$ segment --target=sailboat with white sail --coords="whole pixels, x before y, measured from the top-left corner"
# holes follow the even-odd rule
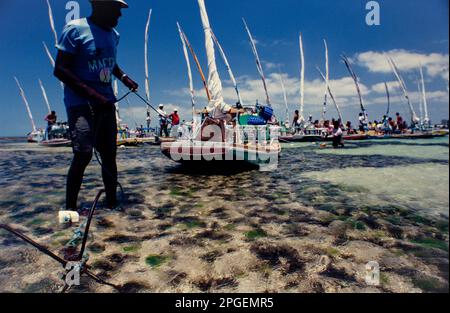
[[[258,120],[262,117],[246,113],[241,114],[244,110],[226,104],[222,93],[223,89],[215,58],[215,42],[204,0],[198,0],[201,17],[205,38],[205,43],[208,65],[208,77],[206,89],[209,96],[209,102],[207,107],[208,115],[193,129],[189,138],[182,138],[170,143],[161,143],[161,152],[174,161],[185,164],[204,164],[209,161],[213,164],[227,162],[235,166],[239,163],[258,165],[262,170],[276,167],[281,149],[278,139],[279,127],[275,126],[243,124],[240,122],[245,119],[249,120]],[[231,121],[232,114],[238,115],[235,120]],[[222,54],[223,48],[218,50]],[[182,34],[182,38],[187,39]]]
[[[70,137],[69,128],[67,123],[58,122],[53,125],[47,128],[45,132],[44,139],[38,143],[41,145],[48,147],[66,147],[71,146],[72,143]],[[48,98],[46,90],[41,80],[38,80],[40,87],[41,91],[49,113],[53,112],[52,111]]]
[[[14,78],[19,89],[20,95],[25,105],[27,112],[29,118],[31,123],[32,129],[32,131],[27,134],[27,141],[31,143],[41,142],[44,138],[44,131],[41,129],[37,129],[29,104],[24,91],[17,77],[14,77]]]

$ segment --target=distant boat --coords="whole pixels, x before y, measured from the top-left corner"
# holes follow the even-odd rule
[[[200,125],[193,124],[193,130],[189,138],[178,139],[173,142],[163,142],[161,145],[161,150],[163,154],[174,161],[184,164],[192,165],[212,161],[214,165],[218,162],[228,162],[236,167],[239,163],[258,165],[261,169],[271,169],[273,163],[269,162],[275,159],[278,160],[278,156],[281,151],[281,147],[278,141],[274,140],[270,137],[273,132],[279,131],[279,127],[275,126],[269,126],[270,133],[268,138],[266,135],[253,142],[245,138],[245,132],[236,131],[238,127],[230,124],[221,116],[223,112],[221,108],[225,105],[222,93],[222,85],[217,68],[215,54],[214,41],[205,5],[204,0],[198,0],[203,27],[205,35],[205,44],[207,56],[209,73],[208,78],[207,93],[210,97],[208,111],[211,117],[205,117]],[[221,138],[215,138],[214,134],[208,137],[202,132],[206,127],[213,127],[221,131]],[[237,119],[237,124],[241,125],[243,121],[253,119],[258,120],[262,117],[248,114],[242,115]],[[267,113],[272,110],[267,107],[262,107],[262,114]],[[245,127],[256,130],[258,127],[249,125]],[[266,102],[270,103],[269,97]]]

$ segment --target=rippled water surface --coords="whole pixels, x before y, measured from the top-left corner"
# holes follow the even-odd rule
[[[89,247],[90,259],[93,269],[105,278],[123,285],[125,292],[217,291],[232,292],[314,292],[335,291],[412,292],[448,290],[449,141],[447,137],[427,140],[374,140],[348,143],[345,149],[338,150],[309,143],[285,144],[280,158],[278,170],[269,173],[252,170],[243,171],[232,168],[196,170],[183,168],[163,157],[157,146],[118,149],[119,180],[124,188],[123,211],[111,212],[99,208],[93,224]],[[0,141],[0,222],[12,225],[58,252],[71,237],[73,229],[61,229],[56,220],[56,213],[64,204],[66,172],[72,157],[70,148],[44,148],[18,140],[4,140]],[[5,232],[0,232],[0,291],[56,292],[60,286],[58,265]],[[93,161],[87,170],[80,200],[82,206],[88,206],[102,185],[99,166]],[[379,261],[384,271],[380,287],[369,287],[364,282],[364,265],[371,260]],[[72,290],[76,292],[94,291],[109,292],[110,288],[89,281]]]

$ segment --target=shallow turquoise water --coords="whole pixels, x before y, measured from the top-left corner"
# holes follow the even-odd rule
[[[100,263],[123,255],[123,245],[137,242],[144,247],[127,261],[113,266],[113,280],[124,282],[132,280],[129,275],[142,268],[146,255],[160,253],[159,242],[167,245],[161,253],[169,252],[175,256],[162,274],[168,279],[173,276],[174,269],[186,268],[185,256],[190,256],[188,263],[204,265],[203,257],[210,249],[243,253],[247,259],[252,257],[252,240],[271,241],[276,251],[295,251],[285,247],[295,246],[301,255],[310,255],[305,264],[311,265],[323,255],[341,249],[353,254],[368,254],[378,249],[391,256],[400,253],[409,260],[394,266],[397,274],[390,281],[421,281],[423,272],[415,272],[414,267],[426,268],[427,279],[435,279],[432,288],[416,285],[425,290],[448,290],[448,276],[443,269],[448,268],[449,154],[449,138],[425,140],[399,140],[350,142],[342,151],[307,143],[283,145],[277,171],[239,170],[219,167],[196,170],[184,168],[164,157],[157,146],[118,149],[119,179],[124,188],[123,212],[112,213],[99,207],[92,227],[93,237],[89,246],[104,247],[105,252],[92,252]],[[64,204],[66,174],[72,158],[71,148],[44,148],[19,141],[0,140],[0,222],[10,224],[58,251],[70,238],[70,230],[60,231],[55,214]],[[53,290],[48,280],[47,257],[39,258],[40,271],[33,273],[35,265],[20,257],[16,252],[24,248],[24,244],[12,236],[0,232],[0,291],[29,291],[29,282],[36,282],[33,291]],[[80,206],[88,207],[102,185],[99,165],[93,160],[87,169],[80,197]],[[234,277],[242,291],[260,290],[265,278],[245,283],[246,277]],[[349,241],[330,232],[329,225],[343,222],[350,228]],[[153,270],[142,275],[142,279],[149,281],[161,291],[175,291],[162,280],[156,280]],[[368,287],[343,275],[336,284],[351,284],[355,289]],[[339,258],[332,262],[344,262],[348,268],[357,269],[362,261]],[[191,281],[198,278],[190,275],[181,285],[188,291],[198,291]],[[243,272],[259,275],[259,262],[243,267]],[[336,276],[330,280],[321,276],[320,282],[336,283]],[[209,277],[211,268],[202,268],[202,275]],[[80,291],[99,291],[97,285]],[[240,255],[233,262],[233,266],[240,266]],[[262,238],[249,239],[250,234],[256,234]],[[364,251],[357,247],[364,240]],[[397,292],[394,282],[389,291]],[[271,269],[276,272],[279,266],[275,264]],[[36,253],[34,249],[27,249],[28,253]],[[274,281],[280,281],[280,277],[274,276]],[[314,280],[314,275],[304,281]],[[54,276],[50,282],[58,282]],[[410,284],[407,291],[413,291]]]

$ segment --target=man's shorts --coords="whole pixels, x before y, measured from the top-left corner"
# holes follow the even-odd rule
[[[112,106],[104,110],[91,109],[90,105],[85,105],[67,108],[68,121],[72,142],[73,153],[92,153],[94,146],[100,153],[105,152],[116,152],[117,130],[117,124],[115,112],[115,108]]]

